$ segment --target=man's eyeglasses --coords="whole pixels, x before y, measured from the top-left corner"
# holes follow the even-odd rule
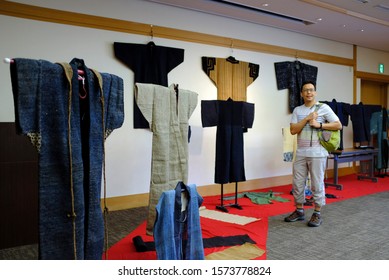
[[[312,88],[308,88],[310,89],[303,89],[303,91],[304,93],[309,92],[313,92],[316,90]]]

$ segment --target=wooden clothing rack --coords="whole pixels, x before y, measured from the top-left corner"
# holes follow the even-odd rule
[[[235,182],[235,203],[230,204],[226,205],[225,206],[223,202],[224,192],[224,184],[221,184],[221,196],[220,201],[221,199],[221,204],[216,206],[216,209],[220,210],[224,212],[228,212],[228,209],[225,207],[233,207],[242,210],[242,208],[238,203],[237,201],[238,197],[238,182]]]

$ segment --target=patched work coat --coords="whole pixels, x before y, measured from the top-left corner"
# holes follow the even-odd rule
[[[11,65],[12,88],[14,96],[16,129],[18,133],[28,135],[39,151],[39,259],[101,259],[103,255],[104,235],[104,226],[103,215],[100,204],[102,170],[104,159],[104,141],[111,131],[121,126],[124,118],[123,93],[123,80],[115,75],[89,70],[81,59],[74,59],[69,63],[57,64],[42,60],[16,58]],[[77,69],[83,70],[85,74],[85,90],[78,78]]]
[[[135,95],[136,101],[143,115],[150,124],[150,128],[153,134],[152,145],[152,153],[151,174],[149,198],[149,209],[147,221],[147,234],[152,235],[155,218],[155,207],[161,195],[165,191],[174,189],[179,181],[181,181],[187,184],[188,172],[188,134],[189,120],[193,112],[197,105],[198,94],[188,90],[179,89],[174,85],[167,87],[157,85],[136,83],[135,88]]]

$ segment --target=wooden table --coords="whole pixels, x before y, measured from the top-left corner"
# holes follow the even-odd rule
[[[374,175],[374,158],[378,153],[378,149],[373,149],[369,148],[363,149],[356,149],[350,148],[344,150],[340,152],[334,152],[329,155],[328,159],[334,161],[333,167],[334,169],[333,183],[325,182],[325,186],[334,186],[341,191],[344,187],[338,183],[338,164],[341,163],[360,161],[370,161],[369,174],[358,174],[357,177],[358,180],[367,179],[371,180],[376,183],[378,180]]]

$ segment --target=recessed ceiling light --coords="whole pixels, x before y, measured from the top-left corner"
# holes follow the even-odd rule
[[[322,21],[324,19],[320,18],[315,19],[318,21]]]
[[[362,32],[366,31],[364,29],[360,29],[361,33]]]
[[[270,5],[267,3],[262,4],[263,7],[268,7]]]

